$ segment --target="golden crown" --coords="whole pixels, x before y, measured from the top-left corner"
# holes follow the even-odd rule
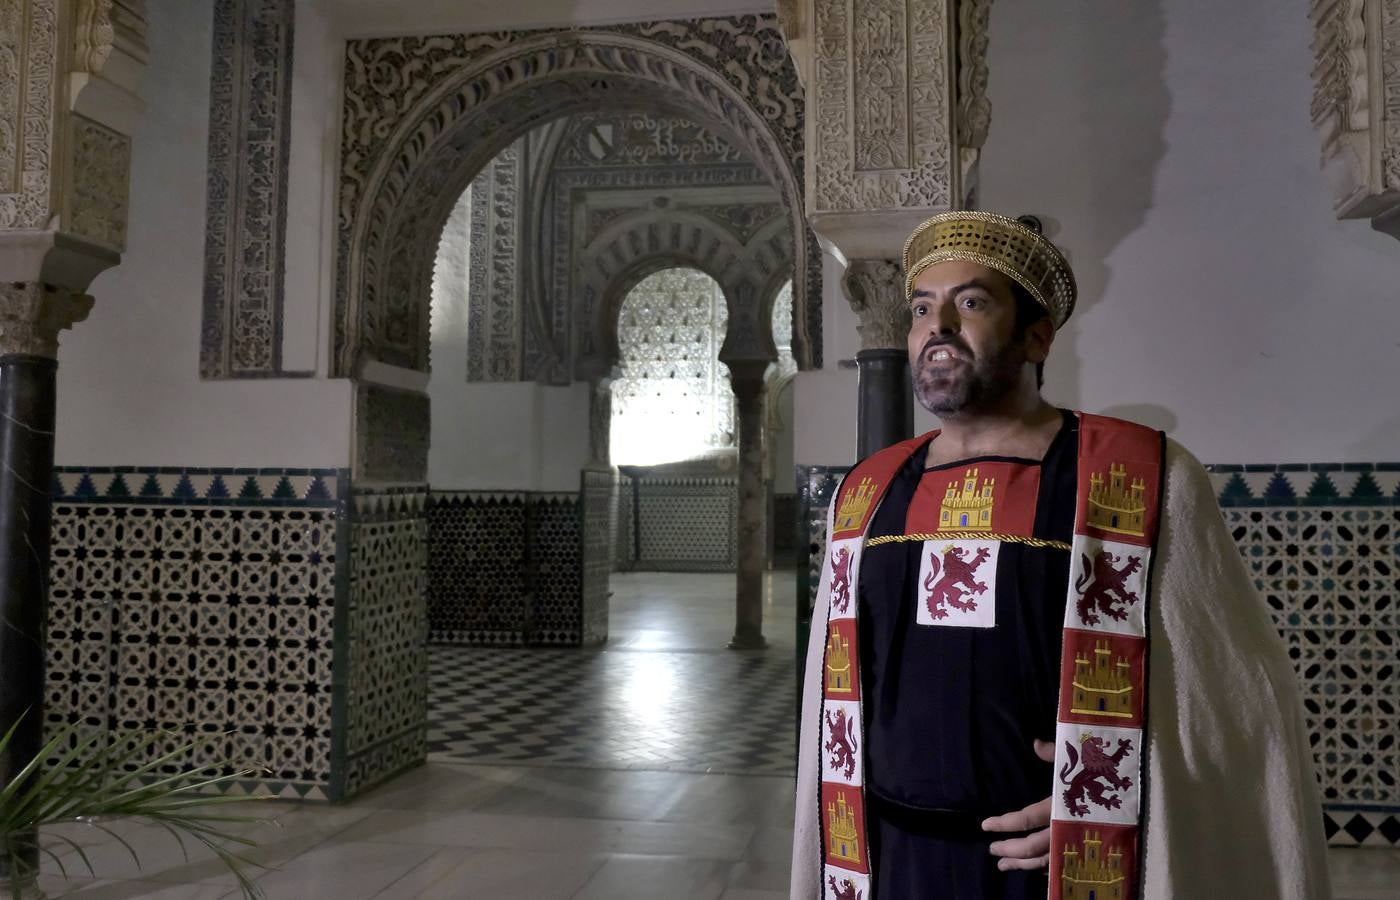
[[[1065,257],[1048,239],[1015,219],[992,213],[973,211],[955,211],[934,216],[917,227],[906,242],[903,253],[903,265],[906,276],[906,297],[912,297],[914,281],[924,269],[933,264],[953,260],[972,262],[995,269],[1020,284],[1033,298],[1047,309],[1056,328],[1060,328],[1073,312],[1077,293],[1074,276]]]

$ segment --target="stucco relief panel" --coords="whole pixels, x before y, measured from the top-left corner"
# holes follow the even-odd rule
[[[1382,64],[1384,136],[1383,181],[1386,188],[1400,191],[1400,0],[1385,0],[1382,4]]]
[[[906,102],[907,94],[906,69],[908,62],[908,27],[904,0],[857,0],[854,4],[854,53],[860,64],[854,67],[855,167],[862,171],[907,168],[909,164],[909,118]]]
[[[817,0],[814,19],[814,178],[808,211],[833,212],[899,208],[947,207],[953,201],[953,132],[950,118],[952,57],[949,42],[948,0]],[[974,66],[966,79],[970,89],[986,83]],[[979,110],[982,105],[971,98],[969,111]]]
[[[284,287],[287,184],[289,152],[294,0],[218,0],[214,9],[213,59],[211,68],[204,295],[200,374],[206,378],[263,377],[280,374]]]
[[[50,219],[53,99],[57,43],[56,0],[0,0],[0,229],[43,229]]]
[[[72,169],[72,189],[68,199],[70,214],[69,230],[74,234],[85,237],[119,251],[125,249],[130,167],[130,137],[75,114],[70,121],[73,162]]]

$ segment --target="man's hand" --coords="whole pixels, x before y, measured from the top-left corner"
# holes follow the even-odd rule
[[[994,842],[990,845],[990,852],[999,858],[998,869],[1002,871],[1042,869],[1048,867],[1052,798],[1048,797],[1019,811],[986,819],[982,824],[983,831],[992,832],[1013,832],[1039,829],[1024,837]],[[1033,749],[1039,758],[1051,764],[1054,760],[1054,744],[1035,739]]]

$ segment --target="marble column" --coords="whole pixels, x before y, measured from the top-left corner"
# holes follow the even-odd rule
[[[735,397],[739,444],[739,504],[737,528],[736,629],[728,647],[732,649],[758,649],[767,646],[762,631],[763,588],[767,554],[765,544],[767,501],[764,477],[765,459],[764,437],[765,373],[769,365],[767,360],[726,360]]]
[[[0,729],[15,729],[6,753],[0,756],[0,785],[6,784],[41,750],[44,733],[45,629],[56,406],[55,377],[58,330],[87,315],[93,299],[31,283],[0,285],[0,626]],[[29,873],[37,863],[37,847],[19,852],[20,868]],[[0,858],[0,888],[11,876]]]
[[[0,287],[0,627],[0,733],[19,723],[8,753],[0,759],[0,785],[7,783],[40,746],[43,732],[44,632],[55,413],[55,378],[58,332],[86,316],[93,302],[85,292],[97,274],[117,264],[125,247],[131,136],[141,111],[139,84],[146,60],[144,0],[27,0],[14,15],[0,15],[0,45],[15,68],[8,73],[26,88],[21,102],[0,104],[0,134],[23,135],[23,140],[0,141]],[[0,865],[0,896],[18,881]],[[31,854],[20,860],[27,872],[37,857]]]
[[[907,343],[910,320],[899,264],[891,260],[859,259],[850,262],[842,278],[843,291],[857,316],[862,349],[856,355],[858,367],[857,458],[864,458],[878,450],[913,435],[913,411]]]

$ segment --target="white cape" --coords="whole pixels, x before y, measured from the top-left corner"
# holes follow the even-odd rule
[[[1169,439],[1160,536],[1153,567],[1150,611],[1146,805],[1143,823],[1143,900],[1226,898],[1236,900],[1327,900],[1331,899],[1320,801],[1294,672],[1278,634],[1219,511],[1211,483],[1201,463]],[[821,898],[818,813],[820,673],[827,627],[827,587],[823,578],[813,615],[803,688],[791,889],[791,900]]]

